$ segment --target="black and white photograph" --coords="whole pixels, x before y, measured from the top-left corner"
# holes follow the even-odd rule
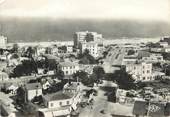
[[[170,0],[0,0],[0,117],[170,117]]]

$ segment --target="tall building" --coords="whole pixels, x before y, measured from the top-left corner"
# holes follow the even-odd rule
[[[0,35],[0,48],[5,49],[7,44],[7,37]]]
[[[102,40],[102,34],[98,34],[97,32],[92,32],[85,31],[81,32],[77,32],[75,33],[73,39],[74,37],[74,47],[79,48],[80,47],[80,43],[88,42],[93,41],[97,42],[101,40]]]

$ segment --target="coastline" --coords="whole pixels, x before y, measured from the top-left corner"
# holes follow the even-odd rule
[[[118,44],[133,43],[143,43],[154,42],[158,42],[160,39],[160,37],[156,37],[158,38],[127,38],[111,39],[105,39],[103,42],[104,45],[113,44]],[[49,41],[43,42],[45,41],[40,42],[36,42],[37,41],[33,42],[18,42],[17,44],[22,47],[25,46],[38,46],[38,45],[43,46],[58,45],[62,45],[60,46],[65,45],[72,45],[75,43],[72,41]],[[10,46],[16,43],[8,43],[8,46]]]

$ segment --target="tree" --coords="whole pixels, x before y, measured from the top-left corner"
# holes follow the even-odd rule
[[[75,81],[79,80],[77,81],[83,82],[81,83],[87,86],[95,84],[94,83],[94,82],[93,78],[89,77],[88,78],[88,73],[84,71],[79,71],[73,74],[73,80]]]
[[[114,73],[106,73],[104,77],[106,79],[104,80],[111,81],[115,81]]]
[[[27,57],[32,58],[35,53],[35,49],[30,46],[29,46],[26,51],[25,54]]]
[[[56,75],[59,80],[62,80],[64,77],[64,72],[61,70],[57,70],[57,71]]]
[[[22,61],[22,64],[17,65],[14,69],[12,74],[10,74],[10,77],[18,77],[26,75],[31,75],[33,73],[37,73],[38,72],[37,67],[37,66],[34,61],[30,60],[26,60]]]
[[[25,101],[25,92],[23,88],[24,87],[19,87],[16,92],[17,96],[16,94],[16,103],[19,105],[25,103],[26,99]]]
[[[65,46],[60,46],[62,47],[58,47],[58,49],[62,50],[65,54],[67,51],[67,47]]]
[[[97,66],[93,68],[93,76],[97,84],[102,78],[103,80],[104,74],[105,76],[105,72],[103,68],[104,67],[99,66]]]
[[[19,48],[18,44],[13,44],[13,46],[11,50],[12,53],[17,53]]]
[[[128,74],[125,70],[122,69],[120,70],[115,71],[114,75],[112,76],[116,79],[114,79],[117,83],[121,89],[130,90],[131,89],[135,89],[136,88],[136,84],[133,82],[135,81],[132,77],[132,76]]]
[[[79,63],[82,64],[96,64],[97,63],[94,57],[93,56],[89,54],[89,50],[85,49],[84,53],[82,54],[80,54],[78,55],[78,59],[80,59]]]
[[[135,51],[131,49],[131,50],[128,51],[127,55],[134,55],[135,53]]]

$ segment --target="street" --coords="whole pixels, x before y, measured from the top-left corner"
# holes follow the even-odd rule
[[[91,105],[89,105],[84,108],[80,109],[81,110],[80,113],[79,117],[114,117],[111,115],[125,115],[129,116],[133,114],[132,113],[133,106],[130,106],[122,105],[118,103],[109,102],[107,99],[107,96],[105,95],[106,91],[103,90],[99,87],[94,88],[98,91],[98,95],[93,97],[94,101],[94,103],[91,107]],[[102,112],[103,109],[103,114]]]

